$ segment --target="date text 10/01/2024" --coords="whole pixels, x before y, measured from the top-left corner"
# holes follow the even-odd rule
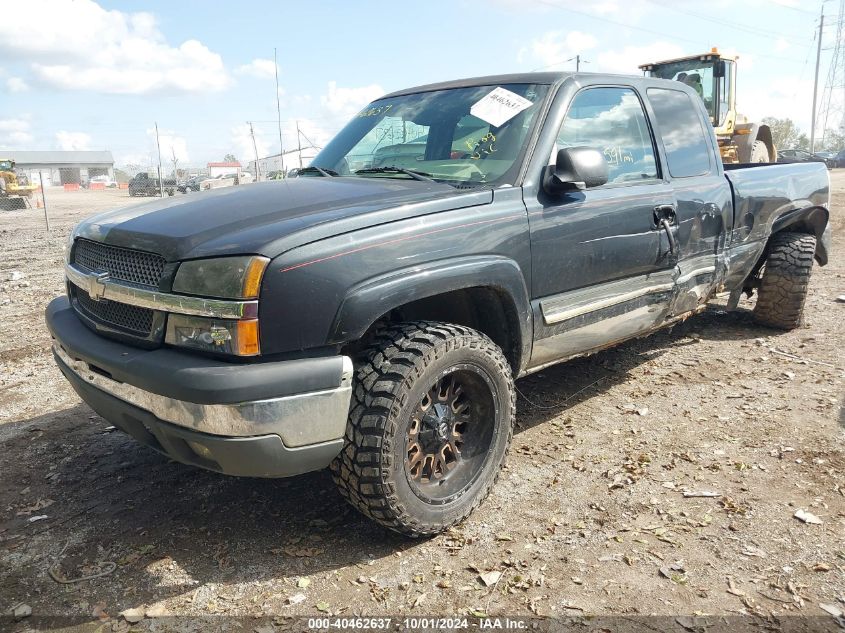
[[[431,629],[452,630],[467,629],[471,627],[483,630],[525,630],[529,628],[529,622],[525,620],[516,618],[478,618],[471,622],[468,618],[452,618],[422,617],[404,618],[396,621],[391,618],[327,618],[309,618],[307,624],[309,629],[316,630],[385,630],[393,627],[395,622],[402,628],[409,630]]]

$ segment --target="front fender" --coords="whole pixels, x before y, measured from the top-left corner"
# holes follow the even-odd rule
[[[378,319],[389,311],[412,302],[453,291],[471,288],[492,288],[505,300],[516,317],[512,325],[517,326],[522,359],[529,359],[532,336],[532,313],[524,275],[518,264],[513,260],[503,256],[481,255],[455,258],[427,263],[393,271],[367,280],[349,289],[344,298],[330,330],[330,344],[342,343],[360,339]]]

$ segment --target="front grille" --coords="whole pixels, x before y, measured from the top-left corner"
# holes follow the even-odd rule
[[[153,324],[154,310],[107,300],[94,301],[83,289],[73,287],[73,293],[78,310],[84,315],[97,322],[137,336],[146,337],[150,336]]]
[[[78,239],[74,251],[74,263],[92,271],[107,271],[111,279],[147,287],[158,288],[166,261],[161,255],[117,247],[82,239]]]

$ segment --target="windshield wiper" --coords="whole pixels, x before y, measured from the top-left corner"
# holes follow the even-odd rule
[[[398,173],[405,174],[416,180],[432,182],[436,182],[429,173],[402,168],[394,166],[386,166],[384,167],[378,167],[359,169],[353,173],[357,174]]]
[[[329,169],[322,168],[318,166],[308,166],[298,170],[297,174],[300,174],[304,172],[315,172],[319,174],[324,177],[335,177],[339,175],[336,171]]]

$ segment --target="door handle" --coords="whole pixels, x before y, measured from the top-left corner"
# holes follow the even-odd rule
[[[677,247],[675,238],[672,232],[671,224],[669,220],[665,218],[660,220],[660,227],[664,229],[666,232],[669,244],[669,249],[671,254],[675,253]]]
[[[655,206],[653,212],[654,222],[654,226],[657,227],[661,226],[663,220],[667,220],[671,224],[675,224],[676,220],[676,207],[672,204],[662,204]]]

